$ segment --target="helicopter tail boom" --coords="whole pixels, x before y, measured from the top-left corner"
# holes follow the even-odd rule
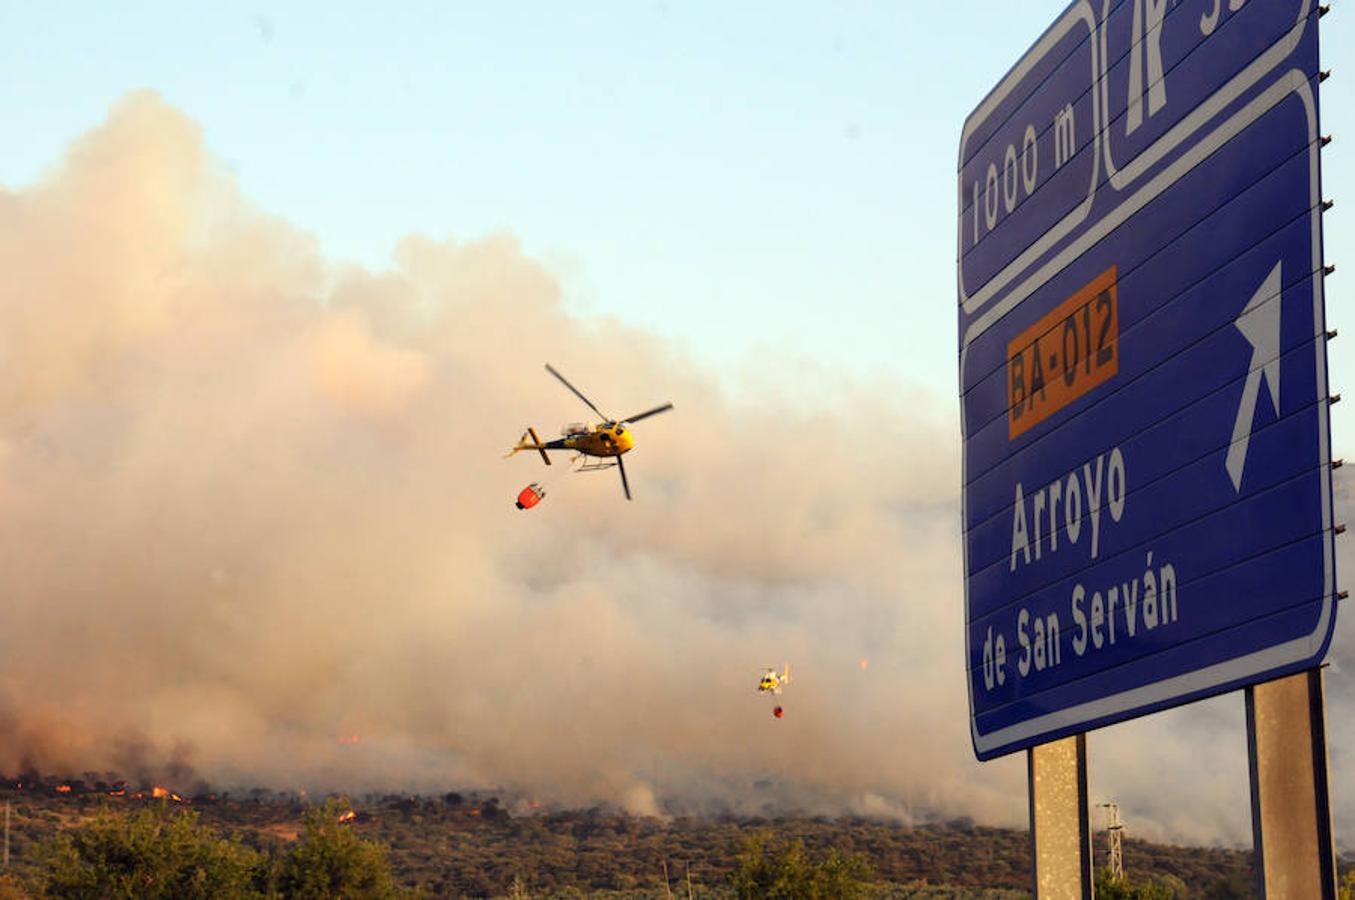
[[[546,450],[552,448],[547,444],[543,444],[532,426],[528,426],[527,430],[522,436],[519,441],[505,458],[510,457],[523,450],[535,450],[540,453],[543,461],[547,466],[552,464]]]

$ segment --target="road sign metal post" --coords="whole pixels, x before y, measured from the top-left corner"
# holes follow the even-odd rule
[[[1246,711],[1254,842],[1259,896],[1266,898],[1319,898],[1333,900],[1337,895],[1329,799],[1322,669],[1313,669],[1246,688]]]
[[[1080,734],[1027,749],[1032,866],[1035,900],[1091,900],[1093,893],[1093,866],[1089,806],[1089,785],[1085,735]]]

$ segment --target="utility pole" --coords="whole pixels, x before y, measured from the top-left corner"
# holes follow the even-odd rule
[[[11,806],[10,801],[6,801],[5,808],[5,822],[4,833],[3,856],[0,862],[0,871],[4,871],[8,869],[10,854],[10,828]]]
[[[1121,881],[1125,878],[1122,853],[1122,837],[1123,825],[1120,821],[1118,804],[1113,802],[1108,802],[1097,805],[1107,809],[1108,824],[1107,829],[1107,865],[1114,880]]]

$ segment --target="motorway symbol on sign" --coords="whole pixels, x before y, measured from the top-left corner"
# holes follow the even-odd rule
[[[1313,0],[1076,0],[967,119],[961,139],[958,200],[959,367],[963,437],[967,668],[974,750],[983,759],[1315,665],[1327,651],[1335,616],[1318,125],[1318,9]]]

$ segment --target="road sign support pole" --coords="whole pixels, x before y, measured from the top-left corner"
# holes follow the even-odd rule
[[[1038,900],[1092,900],[1092,858],[1086,742],[1085,733],[1033,747],[1027,751],[1034,896]]]
[[[1254,844],[1259,897],[1271,900],[1282,898],[1320,898],[1332,900],[1336,897],[1334,849],[1330,814],[1323,688],[1320,667],[1245,688]]]

